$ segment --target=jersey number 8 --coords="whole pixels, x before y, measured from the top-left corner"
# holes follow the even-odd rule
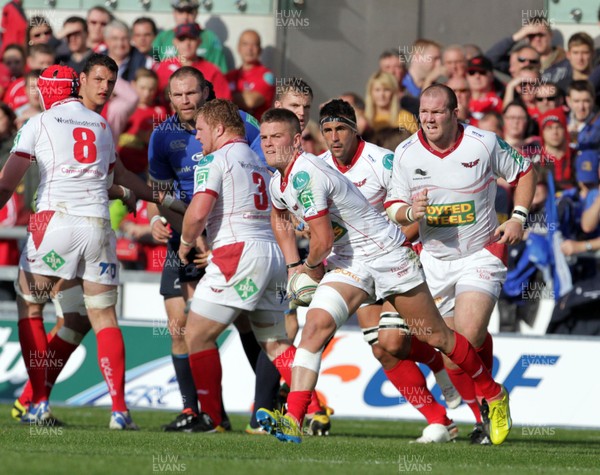
[[[79,163],[90,164],[95,162],[97,157],[97,151],[95,143],[96,137],[93,131],[88,128],[78,127],[73,129],[73,137],[75,141],[73,152],[74,157]]]

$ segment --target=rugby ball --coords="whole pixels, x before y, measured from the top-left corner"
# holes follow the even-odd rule
[[[293,303],[299,306],[308,306],[311,302],[318,285],[318,283],[305,273],[294,273],[288,282],[287,289],[288,296]]]

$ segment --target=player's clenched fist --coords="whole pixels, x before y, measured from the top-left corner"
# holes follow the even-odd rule
[[[425,216],[428,203],[428,191],[425,187],[425,189],[414,196],[412,207],[412,218],[416,221],[420,220]]]

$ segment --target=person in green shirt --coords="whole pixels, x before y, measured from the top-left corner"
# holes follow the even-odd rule
[[[206,29],[202,29],[201,34],[201,41],[197,51],[197,55],[216,65],[223,73],[227,73],[228,69],[222,43],[218,37],[213,31]],[[172,0],[173,14],[176,26],[187,23],[194,23],[198,14],[199,6],[198,0]],[[161,31],[153,42],[153,56],[156,61],[160,61],[175,56],[178,52],[173,44],[174,34],[174,29]]]

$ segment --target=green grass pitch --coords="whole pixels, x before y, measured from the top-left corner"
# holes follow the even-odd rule
[[[160,426],[176,415],[160,411],[133,411],[134,420],[142,429],[138,432],[116,432],[108,430],[109,412],[108,408],[54,408],[55,415],[69,425],[61,428],[32,427],[20,424],[9,418],[10,406],[4,403],[0,408],[0,473],[8,475],[27,474],[127,475],[171,473],[204,474],[350,475],[359,474],[428,473],[451,474],[529,474],[600,473],[600,431],[568,430],[549,427],[514,427],[506,443],[498,447],[470,446],[467,437],[471,426],[461,425],[458,442],[441,445],[420,445],[408,443],[420,434],[424,424],[416,422],[338,419],[334,415],[332,434],[326,438],[306,437],[301,445],[284,444],[269,436],[251,436],[242,432],[248,420],[246,415],[232,415],[233,432],[224,434],[185,434],[161,432]]]

